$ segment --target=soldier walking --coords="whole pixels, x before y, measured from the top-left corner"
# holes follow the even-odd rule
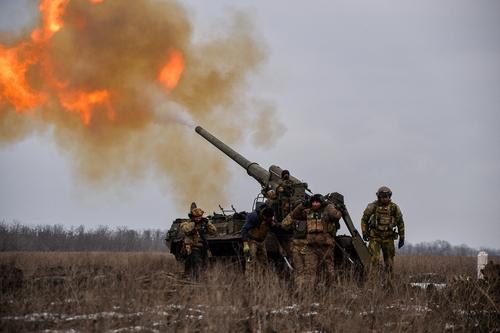
[[[398,248],[404,247],[405,235],[403,216],[398,205],[391,201],[392,192],[387,186],[381,186],[376,193],[377,200],[369,204],[364,211],[361,221],[361,228],[364,240],[369,242],[368,248],[372,257],[372,265],[378,265],[380,258],[380,251],[382,251],[385,267],[389,279],[388,283],[391,283],[393,276],[393,266],[395,251],[394,240],[399,237]]]
[[[245,274],[250,275],[255,274],[260,269],[261,271],[267,268],[268,261],[267,252],[265,244],[265,240],[270,230],[275,227],[275,223],[274,219],[275,215],[275,211],[270,207],[264,204],[251,213],[247,215],[246,221],[241,230],[241,235],[243,242],[243,249],[245,257],[247,258],[245,266]]]
[[[202,268],[206,266],[209,250],[206,235],[213,235],[217,234],[216,228],[207,218],[203,217],[204,211],[200,208],[194,207],[188,215],[190,220],[181,223],[180,227],[185,236],[184,241],[184,251],[186,256],[185,263],[185,275],[196,280],[199,279]]]
[[[315,194],[307,201],[298,205],[282,222],[282,228],[286,230],[292,229],[294,233],[292,244],[292,255],[295,272],[295,283],[298,290],[313,290],[314,286],[319,282],[317,278],[325,272],[327,281],[331,281],[334,273],[334,255],[335,237],[339,221],[341,217],[341,212],[335,208],[333,204],[326,202],[320,194]]]

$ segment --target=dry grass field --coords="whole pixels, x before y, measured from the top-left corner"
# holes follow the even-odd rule
[[[346,277],[339,277],[330,288],[296,291],[288,280],[279,277],[272,272],[249,280],[234,267],[218,264],[212,265],[201,283],[192,283],[181,279],[182,266],[166,253],[122,253],[100,252],[77,253],[49,252],[0,252],[1,277],[0,330],[4,332],[36,331],[49,332],[163,332],[169,331],[192,332],[379,332],[471,332],[500,332],[499,285],[479,283],[475,280],[475,257],[396,257],[396,283],[393,291],[389,292],[382,289],[376,279],[370,279],[362,285]],[[412,285],[412,283],[435,283],[432,285]]]

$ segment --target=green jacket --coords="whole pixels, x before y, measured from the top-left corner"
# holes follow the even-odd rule
[[[368,235],[372,238],[388,239],[393,238],[397,238],[395,232],[393,231],[397,226],[397,233],[400,239],[405,239],[405,230],[403,216],[398,205],[391,201],[388,205],[383,205],[377,200],[368,205],[364,211],[361,221],[361,228],[363,235]]]

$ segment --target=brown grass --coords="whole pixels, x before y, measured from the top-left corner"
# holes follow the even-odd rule
[[[21,253],[0,253],[0,263],[2,267],[2,286],[0,306],[0,329],[5,332],[55,330],[128,332],[179,331],[238,332],[331,331],[392,331],[434,332],[439,331],[500,331],[500,323],[498,289],[475,281],[475,257],[397,257],[395,286],[392,292],[383,289],[374,277],[362,285],[351,279],[339,276],[332,286],[314,291],[306,290],[296,291],[290,282],[271,272],[248,279],[233,267],[221,264],[212,264],[201,283],[187,282],[181,278],[182,267],[169,255],[162,253],[121,253],[99,252],[81,253],[27,252]],[[448,283],[444,289],[430,288],[426,290],[411,286],[410,282]],[[14,266],[23,271],[24,284],[9,283],[9,270],[15,276]]]

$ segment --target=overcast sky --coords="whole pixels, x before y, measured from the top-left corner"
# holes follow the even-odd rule
[[[408,241],[413,243],[443,239],[452,243],[500,248],[500,171],[500,1],[317,1],[313,2],[267,1],[190,1],[183,2],[193,18],[196,38],[201,39],[233,10],[241,10],[249,14],[267,47],[269,59],[252,82],[249,92],[274,104],[286,131],[274,146],[264,149],[253,147],[249,141],[234,148],[265,167],[275,163],[307,182],[315,192],[343,192],[352,217],[358,226],[365,205],[374,199],[378,186],[387,185],[393,190],[393,200],[400,205],[405,218]],[[138,228],[168,228],[172,219],[185,214],[186,210],[174,206],[171,193],[176,189],[160,187],[153,177],[115,188],[102,189],[88,188],[75,181],[67,159],[58,150],[47,132],[12,145],[0,146],[0,219],[21,221],[28,224],[105,225]],[[235,164],[231,162],[227,186],[236,209],[248,210],[259,189],[257,183]],[[5,0],[0,3],[0,29],[5,32],[21,28],[30,20],[29,1]]]

